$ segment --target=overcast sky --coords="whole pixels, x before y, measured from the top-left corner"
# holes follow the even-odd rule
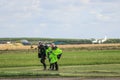
[[[109,38],[120,38],[120,0],[0,0],[0,37],[35,37],[54,38],[98,38],[102,38],[105,36],[107,36]]]

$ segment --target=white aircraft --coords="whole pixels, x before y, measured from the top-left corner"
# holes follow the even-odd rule
[[[106,35],[104,39],[96,39],[92,41],[92,44],[99,44],[104,43],[107,39]]]
[[[92,41],[92,44],[94,44],[98,43],[98,39],[96,39]]]

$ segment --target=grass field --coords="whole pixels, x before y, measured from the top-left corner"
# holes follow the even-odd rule
[[[52,71],[46,70],[48,71],[43,71],[42,65],[41,65],[37,56],[37,51],[33,50],[29,51],[28,50],[24,50],[6,51],[0,51],[0,75],[1,79],[3,77],[57,77],[55,76],[62,77],[72,77],[70,76],[77,77],[98,77],[120,77],[120,50],[81,50],[69,49],[71,50],[65,49],[67,50],[63,50],[63,54],[61,59],[58,62],[60,66],[60,70],[58,71]],[[49,63],[47,59],[46,62],[49,67]]]

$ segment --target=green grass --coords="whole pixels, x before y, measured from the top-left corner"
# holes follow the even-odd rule
[[[110,77],[111,75],[112,77],[119,76],[120,78],[120,50],[93,50],[89,51],[85,50],[77,50],[79,51],[72,50],[66,51],[68,50],[64,50],[63,53],[62,57],[58,62],[60,66],[60,70],[58,71],[44,71],[42,70],[43,68],[40,62],[39,63],[39,59],[37,56],[37,52],[35,51],[4,51],[0,52],[0,77],[25,77],[29,76],[34,77],[42,77],[47,76],[51,77],[56,76],[60,76],[64,77],[69,76],[74,76],[93,77],[99,76],[98,77],[104,76],[102,77],[106,76]],[[47,64],[48,65],[49,65],[48,60],[46,60]]]
[[[120,77],[120,64],[103,64],[101,65],[85,65],[69,66],[60,66],[60,70],[58,71],[48,71],[50,70],[44,71],[42,70],[42,66],[38,66],[22,67],[18,67],[2,68],[0,70],[1,70],[0,73],[0,77]]]
[[[77,65],[90,64],[94,65],[95,64],[113,64],[120,63],[120,51],[118,50],[104,50],[100,51],[102,50],[95,51],[97,50],[94,50],[90,51],[68,51],[63,54],[63,58],[61,60],[60,64],[65,65]]]
[[[28,52],[27,54],[27,51],[8,51],[10,52],[5,52],[1,54],[0,55],[0,67],[15,67],[19,66],[17,67],[24,66],[30,66],[39,65],[39,59],[37,57],[37,52]]]

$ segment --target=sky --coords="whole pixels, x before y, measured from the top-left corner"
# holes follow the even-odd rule
[[[49,38],[75,38],[79,39],[84,38],[102,38],[105,36],[107,36],[109,38],[120,38],[120,0],[0,0],[0,38],[11,37],[30,37]]]

